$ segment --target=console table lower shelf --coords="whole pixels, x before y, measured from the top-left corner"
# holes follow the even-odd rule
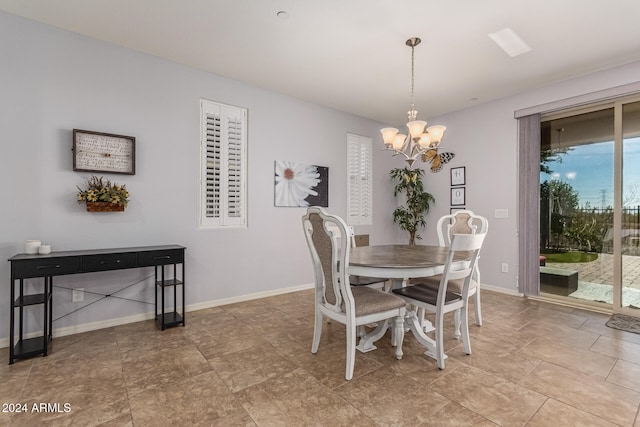
[[[41,354],[47,356],[52,337],[53,277],[57,276],[135,268],[155,267],[155,321],[162,330],[172,326],[185,325],[185,264],[184,257],[185,247],[178,245],[162,245],[126,248],[52,252],[46,255],[17,254],[8,260],[11,264],[11,303],[9,340],[10,347],[9,364],[13,364],[16,358],[25,358]],[[43,313],[36,318],[41,319],[43,332],[41,336],[25,339],[24,322],[26,309],[37,310],[39,305]],[[42,292],[25,294],[25,279],[43,278]],[[166,311],[165,294],[172,291],[173,306]],[[177,303],[181,300],[180,309]]]
[[[165,279],[165,266],[155,266],[155,291],[155,308],[155,319],[163,331],[168,327],[176,326],[182,324],[184,327],[184,305],[182,309],[182,315],[178,314],[177,303],[177,288],[181,286],[183,294],[182,300],[184,304],[184,285],[183,280],[178,279],[177,265],[173,264],[173,277],[169,279]],[[165,290],[173,291],[173,311],[169,312],[165,312]],[[184,279],[184,262],[182,265],[182,276]],[[158,292],[160,292],[160,304],[158,304]]]

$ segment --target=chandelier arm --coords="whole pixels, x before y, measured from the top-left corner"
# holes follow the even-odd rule
[[[413,150],[416,155],[420,152],[421,147],[420,146],[417,142],[414,142],[413,146]]]
[[[398,155],[400,155],[404,156],[407,160],[411,159],[411,155],[410,157],[403,149],[385,148],[386,151],[393,151],[392,157],[394,157]]]
[[[411,153],[410,151],[411,157],[412,158],[417,158],[417,156],[421,154],[424,151],[420,145],[415,141],[413,141],[412,144]]]
[[[406,136],[405,141],[401,149],[404,152],[406,149],[411,147],[411,136],[409,135]]]

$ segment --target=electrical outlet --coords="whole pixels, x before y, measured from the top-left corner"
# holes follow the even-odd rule
[[[84,301],[84,288],[77,288],[72,291],[72,302],[79,302]]]
[[[502,273],[508,273],[509,269],[509,264],[507,263],[502,263],[501,268]]]

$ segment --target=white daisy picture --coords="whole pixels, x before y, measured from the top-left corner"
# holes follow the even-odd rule
[[[319,166],[287,161],[275,161],[275,206],[298,207],[317,206],[328,207],[328,167]]]

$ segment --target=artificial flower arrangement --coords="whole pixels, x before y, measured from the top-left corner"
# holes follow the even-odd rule
[[[103,205],[111,205],[118,208],[123,211],[129,200],[129,193],[124,185],[119,185],[101,177],[91,176],[87,182],[87,189],[78,188],[78,192],[77,197],[78,203],[86,202],[89,211],[89,205],[96,203]]]

